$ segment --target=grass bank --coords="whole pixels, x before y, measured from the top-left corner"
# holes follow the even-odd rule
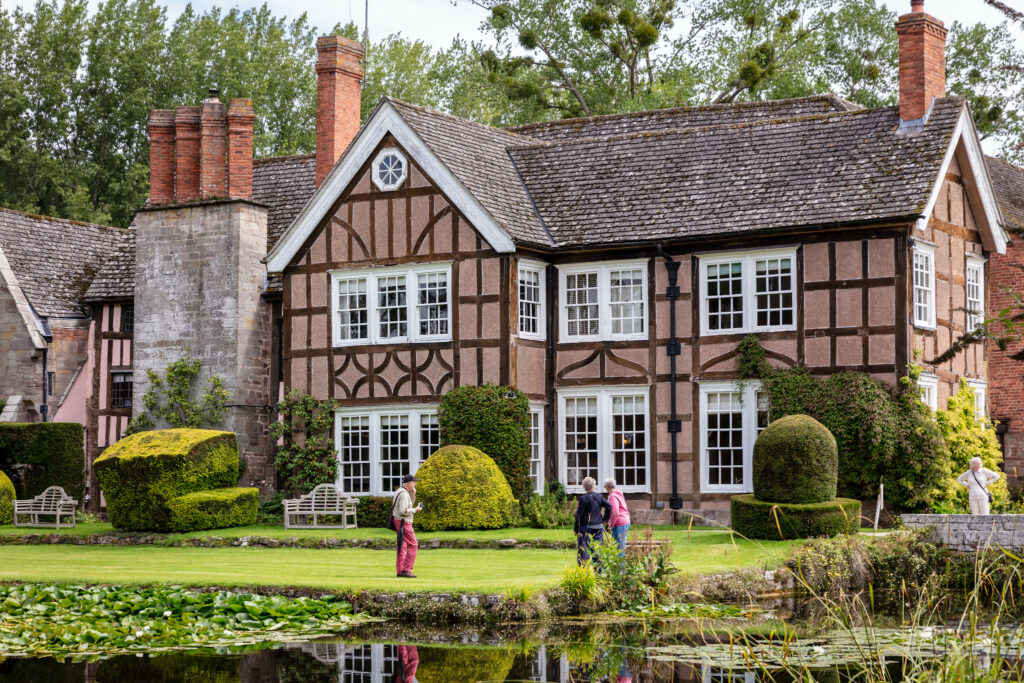
[[[526,585],[539,589],[556,585],[564,568],[575,563],[572,551],[531,549],[502,550],[480,549],[442,549],[421,551],[416,564],[417,579],[397,579],[394,574],[394,556],[391,552],[358,548],[328,549],[280,548],[179,548],[152,546],[5,545],[0,552],[0,581],[73,582],[124,584],[174,583],[197,586],[292,586],[344,591],[501,592]],[[729,532],[705,531],[688,533],[681,531],[658,532],[673,541],[672,560],[685,576],[754,567],[775,567],[791,554],[795,541],[759,542],[734,539]],[[510,529],[499,532],[447,532],[469,536],[494,533],[496,538],[515,537]],[[392,534],[382,529],[339,530],[338,534]],[[553,532],[571,535],[571,531],[527,529],[526,539]],[[421,542],[442,535],[420,534]]]

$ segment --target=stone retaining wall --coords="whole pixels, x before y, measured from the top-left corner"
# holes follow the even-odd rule
[[[980,515],[956,514],[905,514],[900,516],[906,527],[915,529],[932,528],[931,540],[942,544],[951,550],[972,551],[987,547],[999,547],[1019,550],[1024,549],[1024,515],[1006,514]]]

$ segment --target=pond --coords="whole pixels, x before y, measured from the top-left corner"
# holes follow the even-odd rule
[[[563,622],[501,627],[484,632],[467,629],[451,630],[377,623],[356,627],[343,638],[251,645],[246,649],[227,648],[123,655],[89,661],[15,657],[0,660],[0,682],[59,681],[113,682],[118,681],[256,683],[336,681],[342,683],[465,683],[513,681],[640,683],[720,683],[881,681],[906,682],[926,680],[927,668],[963,671],[940,681],[1021,680],[1021,671],[1014,662],[980,647],[968,656],[949,659],[950,645],[922,649],[908,640],[906,629],[876,629],[870,634],[876,642],[861,653],[851,643],[851,632],[811,638],[767,620],[751,626],[747,634],[715,624],[700,624],[693,621],[610,621],[602,623]],[[778,669],[767,652],[789,656],[790,669]],[[766,647],[758,653],[737,644],[745,637]],[[929,650],[932,664],[921,666],[920,653]]]

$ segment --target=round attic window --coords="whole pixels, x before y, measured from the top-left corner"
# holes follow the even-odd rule
[[[383,191],[389,191],[397,189],[406,179],[408,172],[408,163],[406,158],[397,148],[385,148],[378,154],[373,163],[372,179],[377,188]]]

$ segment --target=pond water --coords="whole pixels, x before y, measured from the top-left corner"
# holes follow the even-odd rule
[[[359,637],[359,628],[343,640],[327,639],[296,643],[263,644],[258,650],[234,651],[228,649],[125,655],[87,662],[60,661],[50,658],[0,658],[0,682],[71,681],[91,683],[111,683],[120,681],[246,683],[334,682],[343,683],[465,683],[512,681],[541,681],[565,683],[750,683],[796,681],[828,683],[883,680],[897,682],[910,680],[908,658],[898,651],[875,663],[873,675],[865,677],[863,662],[843,661],[844,645],[837,641],[829,645],[829,665],[800,667],[806,673],[802,677],[773,668],[769,670],[742,664],[745,656],[738,651],[724,663],[723,656],[730,651],[729,636],[716,631],[696,637],[692,628],[632,622],[597,625],[566,625],[551,631],[541,624],[532,632],[540,638],[522,638],[530,629],[485,634],[464,630],[458,632],[426,629],[418,633],[416,628],[377,624]],[[1003,674],[985,680],[1021,680],[1021,672],[1014,664],[1001,663]],[[991,660],[983,654],[970,657],[972,666],[987,668]],[[755,637],[766,641],[779,639],[779,634],[764,632]],[[709,661],[694,661],[694,653],[707,652]],[[821,649],[814,641],[808,640],[807,653]],[[976,680],[969,676],[950,680]]]

